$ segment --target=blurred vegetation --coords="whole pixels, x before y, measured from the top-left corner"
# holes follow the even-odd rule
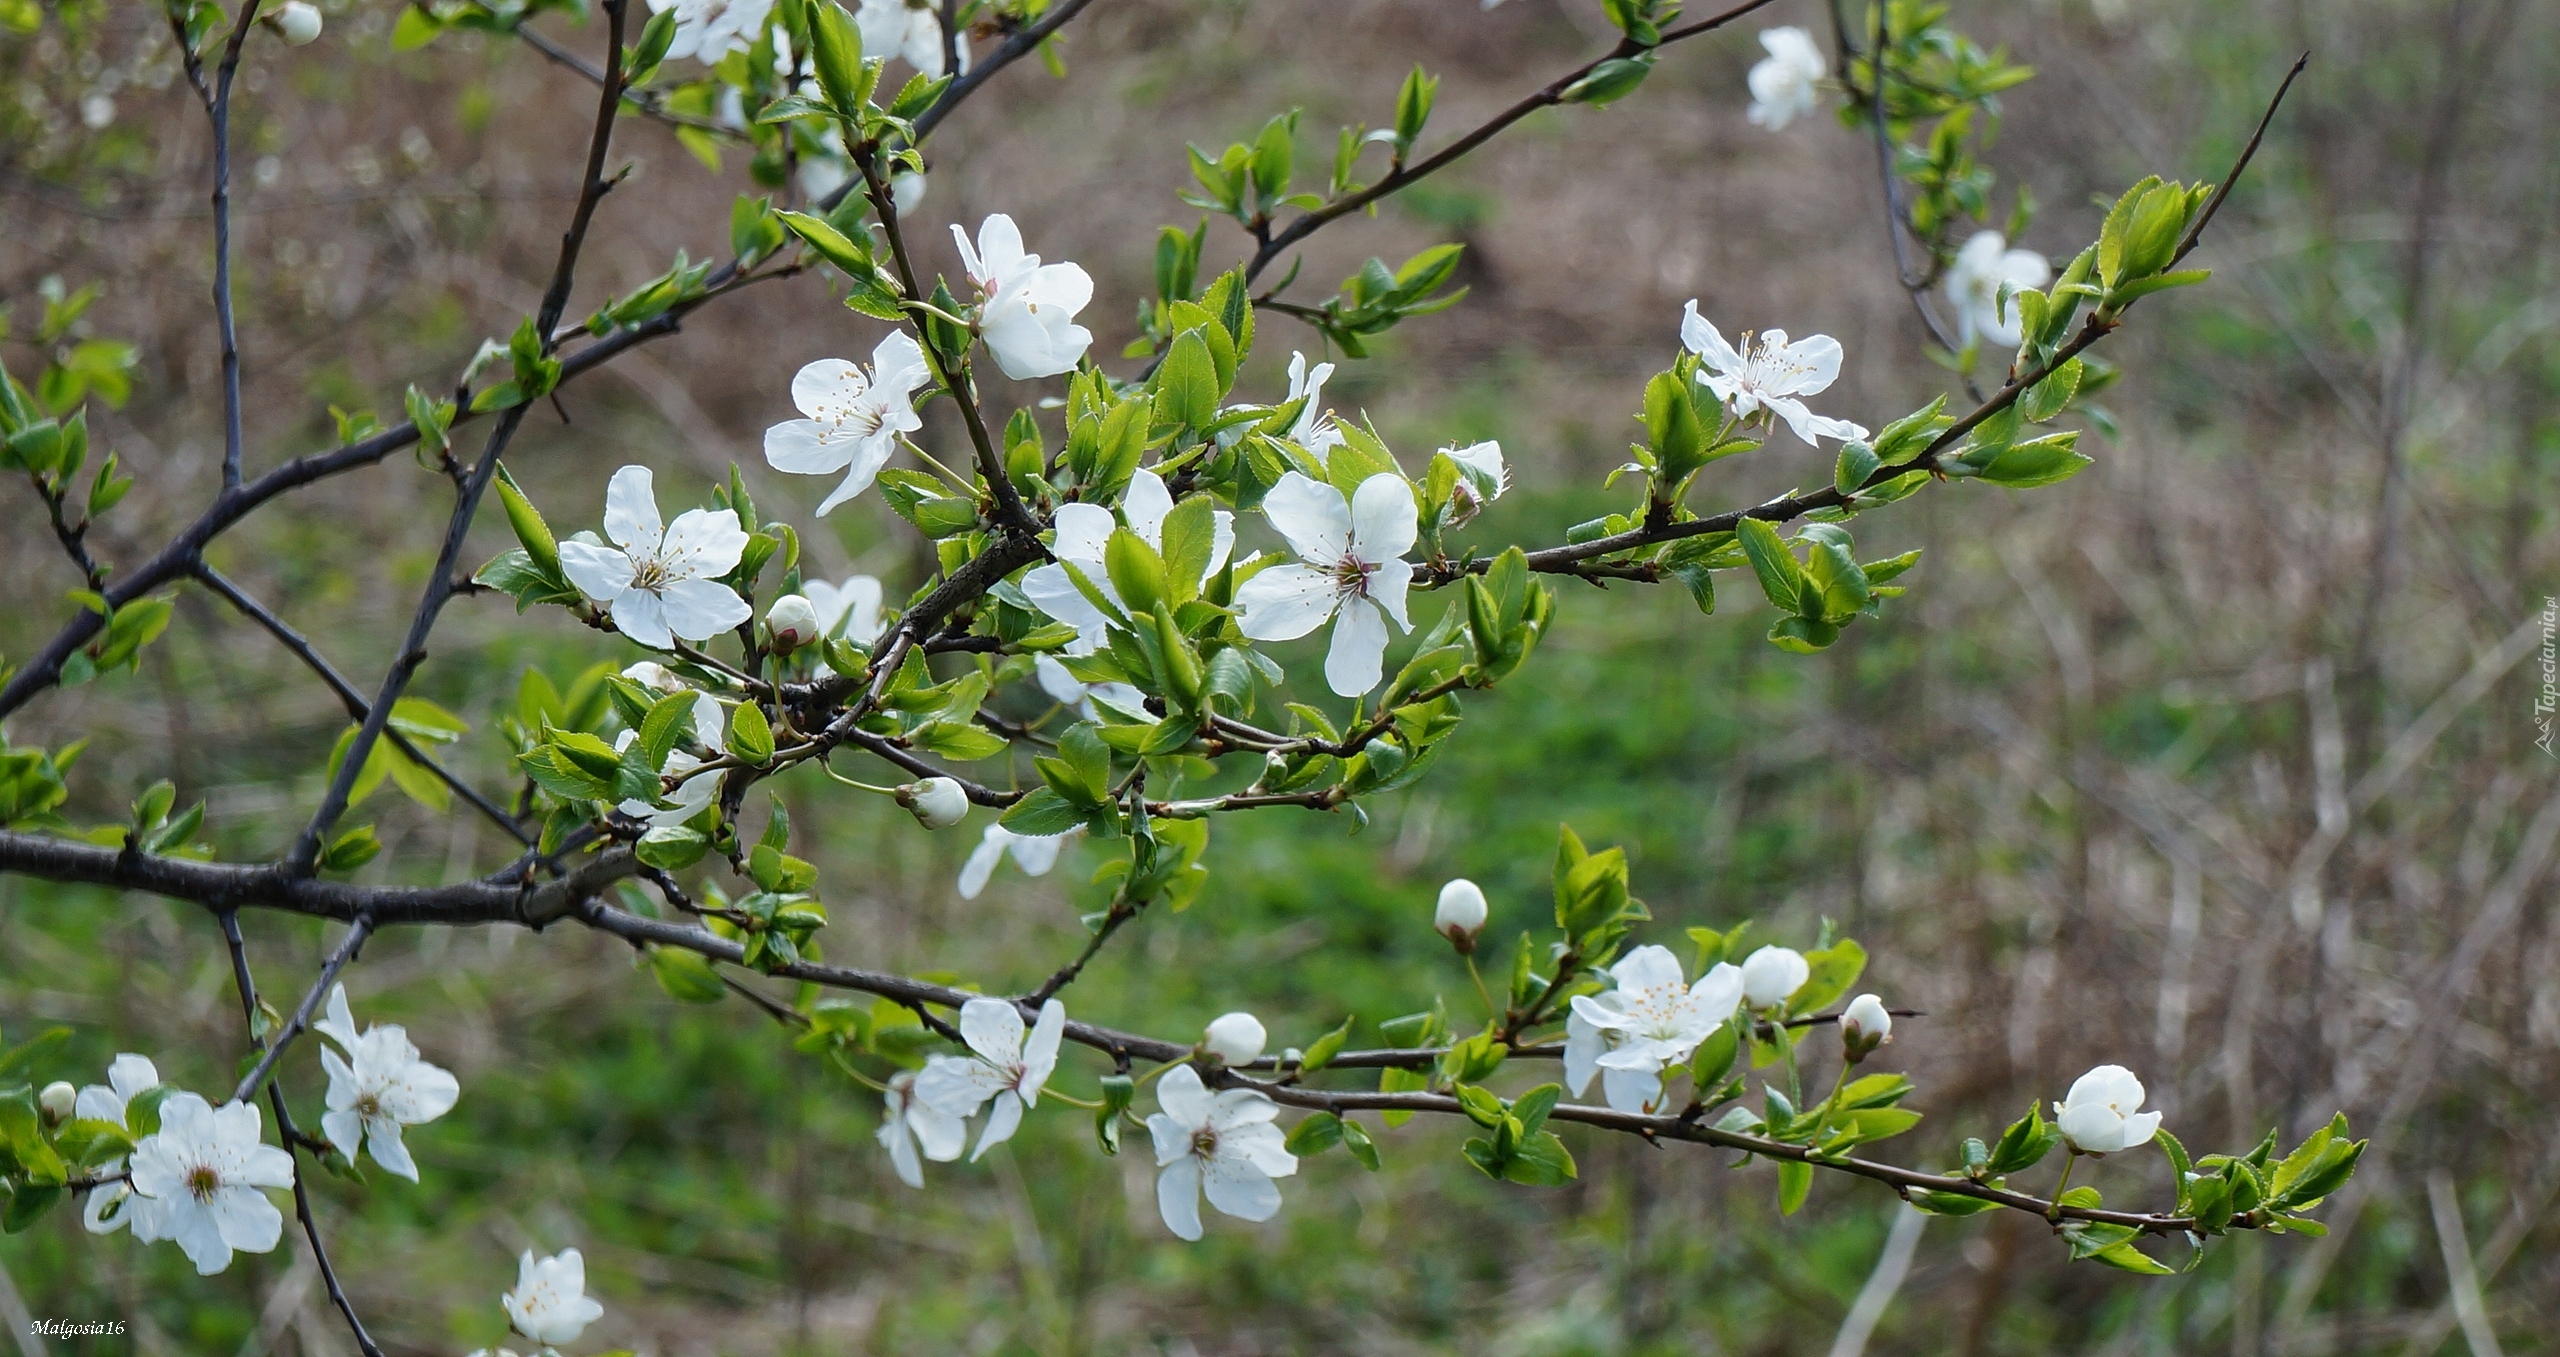
[[[1367,826],[1290,812],[1219,821],[1200,902],[1134,926],[1066,996],[1077,1016],[1164,1031],[1249,1006],[1289,1045],[1469,992],[1427,915],[1446,876],[1484,883],[1500,938],[1540,913],[1554,824],[1628,847],[1659,938],[1741,919],[1801,947],[1828,917],[1878,955],[1872,986],[1920,1010],[1877,1060],[1921,1078],[1929,1121],[1894,1152],[1930,1164],[2101,1059],[2134,1065],[2175,1128],[2235,1139],[2272,1117],[2296,1136],[2340,1106],[2376,1141],[2326,1240],[2238,1238],[2169,1280],[2070,1268],[2032,1219],[1932,1221],[1870,1353],[2458,1353],[2449,1268],[2473,1269],[2506,1352],[2546,1350],[2560,1317],[2560,916],[2545,878],[2554,764],[2534,747],[2535,660],[2510,664],[2369,801],[2358,783],[2473,665],[2538,615],[2558,573],[2559,208],[2560,12],[2515,0],[2271,3],[1985,0],[1957,18],[2035,65],[1992,158],[2047,206],[2025,243],[2060,254],[2139,173],[2217,173],[2297,50],[2314,65],[2202,261],[2219,272],[2128,333],[2098,466],[2032,501],[1954,485],[1879,523],[1878,551],[1929,548],[1904,605],[1819,658],[1772,651],[1752,599],[1705,619],[1676,591],[1570,589],[1535,671],[1479,701],[1435,771]],[[610,938],[495,931],[384,935],[349,975],[358,1002],[462,1077],[456,1112],[410,1135],[426,1183],[323,1184],[324,1225],[359,1304],[393,1353],[461,1352],[499,1339],[516,1250],[579,1245],[608,1312],[591,1343],[666,1353],[1823,1353],[1876,1261],[1894,1202],[1866,1184],[1828,1184],[1782,1221],[1766,1168],[1584,1136],[1570,1189],[1503,1188],[1463,1167],[1453,1127],[1387,1131],[1376,1177],[1336,1154],[1308,1162],[1278,1220],[1180,1245],[1156,1223],[1145,1155],[1100,1156],[1083,1115],[1043,1109],[1010,1148],[904,1190],[872,1142],[877,1100],[804,1056],[748,1004],[674,1005]],[[1482,536],[1550,540],[1587,515],[1686,297],[1744,324],[1839,335],[1851,362],[1829,410],[1894,411],[1945,385],[1890,274],[1869,147],[1829,126],[1744,126],[1748,33],[1670,55],[1640,95],[1606,112],[1542,113],[1417,200],[1315,242],[1310,280],[1455,235],[1469,301],[1397,332],[1332,391],[1406,449],[1499,436],[1521,478]],[[392,56],[389,4],[335,5],[318,47],[257,52],[244,76],[243,311],[253,465],[331,441],[330,407],[395,409],[406,381],[432,387],[530,306],[548,266],[592,95],[532,53],[466,39]],[[930,223],[1011,211],[1041,250],[1096,273],[1098,353],[1116,352],[1183,181],[1182,140],[1218,144],[1299,103],[1311,128],[1380,117],[1411,60],[1444,73],[1440,118],[1462,126],[1604,44],[1596,4],[1445,0],[1114,0],[1071,29],[1065,80],[1016,69],[936,137]],[[97,551],[131,562],[192,511],[219,475],[202,130],[150,9],[91,2],[0,10],[0,298],[12,304],[11,364],[33,360],[43,278],[105,290],[61,342],[136,343],[130,402],[91,417],[140,482]],[[227,858],[272,853],[314,802],[342,714],[325,691],[213,597],[190,591],[139,673],[44,696],[13,723],[22,740],[97,737],[74,776],[73,818],[108,818],[154,777],[173,776]],[[676,337],[568,390],[511,463],[545,505],[589,506],[624,459],[699,482],[739,460],[762,502],[789,506],[830,578],[856,565],[907,587],[927,568],[872,501],[817,523],[753,452],[801,361],[867,351],[874,332],[813,291],[771,287],[705,312]],[[68,1025],[86,1079],[127,1048],[195,1087],[221,1083],[242,1046],[218,935],[188,906],[0,879],[0,1026]],[[1073,952],[1091,855],[963,904],[950,884],[979,824],[938,836],[791,779],[792,817],[828,891],[828,957],[1018,988]],[[176,1250],[91,1238],[64,1212],[0,1246],[0,1308],[132,1327],[47,1352],[346,1352],[297,1242],[200,1282]],[[400,460],[259,515],[215,557],[355,674],[378,668],[432,554],[436,474]],[[565,680],[602,656],[590,635],[485,598],[461,603],[418,690],[475,723],[456,763],[493,783],[505,752],[492,727],[528,664]],[[718,247],[735,187],[654,126],[628,124],[640,175],[607,202],[583,299]],[[77,584],[30,496],[0,497],[0,654],[49,636]],[[375,874],[488,871],[507,849],[467,817],[429,818],[387,790],[363,807],[388,844]],[[321,956],[317,925],[245,919],[268,988],[298,987]],[[1738,503],[1829,472],[1783,439],[1712,498]],[[2300,923],[2287,873],[2350,793],[2348,828]],[[1314,338],[1268,316],[1254,383]],[[2110,1197],[2133,1190],[2154,1164],[2107,1164]],[[296,1055],[288,1086],[317,1101],[316,1059]],[[1100,1067],[1071,1054],[1063,1086],[1085,1092]]]

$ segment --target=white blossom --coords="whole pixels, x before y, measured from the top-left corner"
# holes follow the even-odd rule
[[[923,1158],[942,1163],[957,1159],[965,1146],[966,1132],[963,1120],[948,1115],[921,1101],[914,1092],[917,1073],[903,1070],[891,1075],[884,1093],[884,1114],[876,1137],[888,1152],[895,1172],[910,1188],[924,1187],[919,1147]]]
[[[1090,301],[1094,285],[1084,270],[1072,263],[1042,264],[1040,255],[1024,253],[1020,231],[1009,216],[997,213],[984,219],[974,246],[959,225],[952,226],[967,274],[977,287],[981,300],[979,332],[1004,374],[1017,381],[1052,376],[1073,369],[1092,341],[1091,331],[1073,323],[1074,316]]]
[[[1752,953],[1741,965],[1744,1002],[1753,1010],[1767,1010],[1783,1005],[1810,977],[1810,966],[1806,958],[1795,950],[1777,946],[1763,946]]]
[[[135,1199],[125,1208],[136,1238],[145,1243],[166,1239],[176,1242],[204,1276],[227,1268],[235,1250],[262,1254],[275,1248],[281,1236],[282,1214],[264,1190],[292,1186],[295,1164],[288,1151],[261,1143],[262,1114],[255,1105],[232,1101],[217,1109],[196,1093],[181,1091],[170,1094],[160,1105],[160,1130],[141,1139],[131,1155],[130,1184]]]
[[[323,16],[317,8],[304,0],[287,0],[274,14],[277,31],[287,45],[297,47],[309,44],[320,36],[323,28]]]
[[[402,1141],[402,1127],[436,1120],[450,1110],[458,1098],[458,1082],[450,1072],[425,1061],[400,1024],[374,1024],[358,1036],[342,982],[330,993],[327,1017],[313,1028],[345,1050],[345,1058],[324,1047],[320,1058],[330,1081],[322,1127],[332,1146],[353,1162],[360,1147],[387,1171],[417,1183],[419,1171]]]
[[[1413,567],[1400,558],[1418,539],[1417,509],[1410,485],[1399,476],[1382,472],[1362,482],[1348,501],[1337,488],[1293,470],[1285,474],[1264,500],[1265,517],[1287,539],[1301,561],[1265,568],[1236,591],[1242,634],[1258,641],[1282,641],[1304,636],[1331,619],[1334,626],[1325,672],[1331,689],[1341,696],[1365,696],[1382,677],[1389,621],[1409,632],[1406,603]]]
[[[764,26],[773,0],[648,0],[653,14],[673,9],[676,15],[676,31],[665,57],[669,60],[692,58],[706,65],[715,65],[730,52],[748,50]]]
[[[93,130],[102,129],[113,124],[118,112],[117,104],[111,95],[96,93],[82,98],[79,104],[80,117],[84,126]]]
[[[46,1085],[37,1096],[38,1110],[46,1122],[57,1124],[66,1122],[74,1117],[77,1103],[77,1089],[67,1081],[58,1080]]]
[[[1036,878],[1044,875],[1053,868],[1064,845],[1081,827],[1056,835],[1034,836],[1017,834],[998,823],[989,823],[980,842],[965,862],[958,879],[957,888],[961,899],[974,900],[982,893],[1002,859],[1009,853],[1025,875]]]
[[[1510,476],[1498,441],[1488,440],[1460,448],[1445,448],[1440,451],[1452,460],[1459,472],[1452,493],[1452,503],[1447,522],[1452,527],[1467,523],[1508,489]]]
[[[1269,1097],[1253,1089],[1232,1089],[1210,1094],[1194,1068],[1184,1063],[1163,1076],[1158,1085],[1159,1111],[1147,1119],[1160,1171],[1157,1186],[1158,1205],[1165,1224],[1179,1238],[1195,1241],[1203,1237],[1198,1202],[1203,1192],[1220,1212],[1249,1221],[1270,1220],[1283,1202],[1274,1179],[1295,1175],[1298,1160],[1285,1149],[1286,1136],[1272,1122],[1279,1108]]]
[[[1784,420],[1799,438],[1811,445],[1817,436],[1845,440],[1865,438],[1867,430],[1851,422],[1815,415],[1797,397],[1819,394],[1836,380],[1842,360],[1841,345],[1828,335],[1816,335],[1791,343],[1783,330],[1769,330],[1757,338],[1744,334],[1748,357],[1727,343],[1717,328],[1699,314],[1694,299],[1686,305],[1681,332],[1684,345],[1703,359],[1707,370],[1698,377],[1739,418],[1746,418],[1765,408]]]
[[[920,172],[905,170],[893,174],[890,181],[890,193],[895,214],[902,219],[912,214],[925,198],[928,190],[928,177]]]
[[[1793,25],[1763,30],[1759,38],[1768,55],[1750,69],[1746,81],[1754,100],[1746,116],[1751,123],[1773,130],[1781,129],[1795,118],[1813,111],[1819,102],[1818,83],[1829,74],[1826,56],[1805,29]]]
[[[74,1116],[127,1126],[127,1105],[160,1082],[153,1062],[138,1053],[121,1053],[110,1064],[105,1085],[87,1085],[79,1090],[74,1101]],[[110,1233],[128,1224],[131,1212],[121,1209],[132,1193],[128,1184],[122,1181],[90,1190],[84,1209],[83,1224],[93,1234]],[[124,1161],[120,1159],[99,1166],[98,1176],[112,1176],[124,1171]]]
[[[1698,1045],[1733,1015],[1744,988],[1742,971],[1724,962],[1712,967],[1693,984],[1684,983],[1678,958],[1661,945],[1635,948],[1606,972],[1615,986],[1601,995],[1575,995],[1567,1021],[1566,1084],[1578,1098],[1596,1073],[1602,1075],[1605,1099],[1612,1108],[1628,1112],[1652,1112],[1663,1095],[1663,1070],[1687,1061]]]
[[[865,575],[852,575],[838,585],[815,579],[805,582],[802,590],[817,612],[819,637],[826,639],[840,639],[867,646],[879,636],[885,625],[882,615],[883,586],[878,579]]]
[[[705,640],[750,619],[753,609],[719,578],[738,566],[748,539],[733,510],[688,510],[664,528],[655,502],[651,470],[635,465],[618,469],[607,488],[604,532],[620,549],[572,538],[558,543],[563,572],[589,597],[609,605],[615,625],[635,642],[656,649],[671,649],[675,639]]]
[[[1071,562],[1093,588],[1124,613],[1127,609],[1110,580],[1106,566],[1107,543],[1120,525],[1108,508],[1088,503],[1068,503],[1057,508],[1051,554],[1054,559],[1024,574],[1021,587],[1026,596],[1048,616],[1077,627],[1079,635],[1067,653],[1078,655],[1091,654],[1105,640],[1108,616],[1085,596],[1061,562]],[[1175,506],[1168,486],[1154,470],[1142,468],[1135,472],[1122,498],[1121,512],[1132,534],[1162,552],[1164,523]],[[1214,510],[1211,552],[1198,580],[1203,584],[1227,565],[1234,537],[1232,512]]]
[[[855,16],[865,54],[880,57],[898,56],[927,76],[940,77],[946,70],[942,28],[935,7],[923,0],[863,0]],[[970,66],[966,28],[953,36],[963,74]]]
[[[899,804],[908,809],[926,829],[939,830],[958,824],[965,818],[970,804],[965,790],[955,779],[945,776],[935,776],[915,783],[903,784],[894,790]]]
[[[1444,884],[1438,895],[1434,918],[1434,929],[1447,938],[1463,952],[1472,950],[1473,943],[1484,927],[1488,917],[1488,903],[1480,887],[1466,878],[1455,878]]]
[[[992,1100],[993,1104],[971,1160],[1013,1136],[1025,1111],[1034,1105],[1055,1066],[1065,1018],[1063,1005],[1053,998],[1045,1003],[1028,1035],[1016,1006],[1009,1000],[977,997],[961,1006],[958,1026],[974,1057],[933,1056],[915,1082],[914,1094],[933,1109],[953,1118],[968,1118]]]
[[[1234,1011],[1223,1015],[1209,1023],[1204,1034],[1202,1049],[1230,1066],[1246,1066],[1260,1057],[1267,1042],[1267,1033],[1262,1023],[1250,1012]]]
[[[1999,295],[2004,284],[2014,284],[2019,290],[2040,288],[2051,278],[2051,266],[2044,256],[2029,250],[2008,248],[2005,237],[1998,231],[1984,230],[1971,237],[1949,265],[1944,282],[1945,294],[1956,313],[1961,340],[1969,344],[1977,337],[1996,348],[2013,349],[2023,341],[2023,316],[2014,298],[2004,303]]]
[[[1321,458],[1333,447],[1346,441],[1322,403],[1322,387],[1335,370],[1335,365],[1329,362],[1319,363],[1309,370],[1303,353],[1293,351],[1289,369],[1289,392],[1283,403],[1304,397],[1306,402],[1293,424],[1288,437],[1311,455]]]
[[[2109,1064],[2093,1068],[2074,1082],[2065,1099],[2054,1104],[2057,1130],[2078,1151],[2089,1154],[2110,1154],[2151,1142],[2163,1118],[2160,1112],[2139,1112],[2147,1093],[2137,1076],[2122,1066]]]
[[[764,437],[765,458],[775,469],[795,474],[830,475],[843,470],[844,478],[815,511],[821,516],[870,487],[895,450],[899,435],[921,428],[912,393],[931,378],[927,361],[916,341],[903,330],[895,330],[874,347],[870,372],[848,359],[824,359],[804,365],[791,380],[792,400],[804,417],[769,426]]]
[[[766,619],[767,632],[775,649],[782,652],[792,651],[819,639],[821,632],[817,610],[806,595],[794,593],[781,596],[769,608]]]
[[[582,1254],[573,1247],[538,1261],[530,1248],[522,1253],[517,1288],[502,1295],[502,1304],[517,1332],[547,1346],[575,1341],[602,1313],[601,1304],[585,1295],[585,1278]]]

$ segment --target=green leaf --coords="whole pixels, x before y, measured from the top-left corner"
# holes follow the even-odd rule
[[[747,764],[760,767],[770,761],[775,751],[774,737],[769,724],[758,705],[752,701],[741,702],[731,714],[726,742],[728,751]]]
[[[1380,1168],[1380,1156],[1372,1139],[1364,1127],[1355,1120],[1344,1118],[1341,1122],[1341,1133],[1344,1146],[1365,1169],[1374,1172]]]
[[[1987,1176],[1998,1177],[2015,1174],[2040,1162],[2059,1140],[2059,1135],[2045,1122],[2037,1105],[2031,1103],[2028,1113],[2008,1127],[1993,1150],[1985,1169]]]
[[[1775,527],[1763,520],[1745,517],[1737,525],[1737,538],[1767,599],[1783,613],[1798,613],[1802,591],[1803,570]]]
[[[1777,1165],[1779,1188],[1779,1202],[1782,1215],[1792,1216],[1801,1208],[1808,1196],[1813,1177],[1813,1170],[1810,1164],[1796,1160],[1780,1160]]]
[[[1537,1130],[1525,1135],[1503,1167],[1501,1175],[1506,1180],[1530,1186],[1563,1186],[1577,1177],[1577,1165],[1561,1140],[1552,1132]]]
[[[1201,331],[1194,329],[1177,336],[1156,376],[1153,413],[1156,423],[1195,429],[1205,428],[1215,420],[1220,393],[1215,360]]]
[[[1286,1134],[1285,1147],[1289,1153],[1303,1158],[1322,1153],[1343,1141],[1343,1121],[1332,1113],[1318,1111],[1301,1120]]]
[[[635,844],[635,854],[642,863],[665,871],[681,871],[699,862],[709,849],[710,841],[702,832],[683,825],[669,825],[654,827]]]
[[[1016,834],[1034,837],[1044,837],[1062,834],[1087,822],[1088,814],[1051,787],[1040,787],[1032,790],[1004,812],[998,823]]]
[[[807,6],[809,38],[812,62],[821,87],[830,103],[843,118],[852,119],[861,115],[864,101],[864,81],[861,73],[863,48],[860,32],[853,21],[834,0],[815,0]]]
[[[688,1003],[711,1003],[722,1000],[727,988],[712,963],[698,953],[675,947],[652,947],[648,955],[649,965],[659,985],[674,999]]]

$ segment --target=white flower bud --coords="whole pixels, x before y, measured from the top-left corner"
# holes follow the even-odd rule
[[[775,600],[768,612],[766,621],[773,648],[779,653],[786,653],[817,640],[821,629],[816,609],[809,599],[799,594],[787,594]]]
[[[1791,949],[1765,945],[1750,955],[1742,965],[1745,1004],[1755,1010],[1774,1008],[1782,1004],[1809,979],[1810,967],[1803,955]]]
[[[890,192],[897,217],[904,218],[912,214],[925,198],[928,187],[927,176],[913,171],[903,171],[893,175],[890,181]]]
[[[302,0],[288,0],[272,16],[278,32],[289,46],[307,45],[319,37],[323,27],[323,16],[315,6]]]
[[[1892,1019],[1878,995],[1870,993],[1857,996],[1843,1012],[1840,1022],[1844,1051],[1851,1063],[1855,1063],[1890,1038]]]
[[[957,781],[949,777],[938,776],[918,782],[902,785],[894,790],[898,803],[908,809],[929,830],[939,830],[958,824],[965,818],[970,804],[966,793]]]
[[[1486,924],[1488,913],[1486,897],[1476,884],[1466,878],[1456,878],[1444,884],[1439,894],[1434,919],[1434,929],[1445,937],[1463,954],[1471,953],[1477,938]]]
[[[1231,1067],[1245,1066],[1258,1059],[1264,1050],[1267,1034],[1263,1024],[1249,1012],[1235,1011],[1221,1016],[1208,1025],[1202,1046],[1206,1052],[1219,1058]]]
[[[37,1099],[45,1121],[54,1124],[66,1123],[75,1114],[77,1091],[68,1081],[55,1081],[44,1088]]]

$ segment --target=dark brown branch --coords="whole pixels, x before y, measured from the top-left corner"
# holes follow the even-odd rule
[[[58,882],[141,891],[194,902],[219,912],[244,908],[272,909],[347,922],[368,914],[376,927],[400,924],[468,924],[512,921],[537,928],[569,913],[577,899],[634,874],[640,865],[627,849],[612,848],[596,855],[567,875],[536,885],[524,871],[509,871],[487,878],[428,887],[368,886],[286,873],[274,864],[218,863],[135,853],[32,833],[0,830],[0,871]]]

